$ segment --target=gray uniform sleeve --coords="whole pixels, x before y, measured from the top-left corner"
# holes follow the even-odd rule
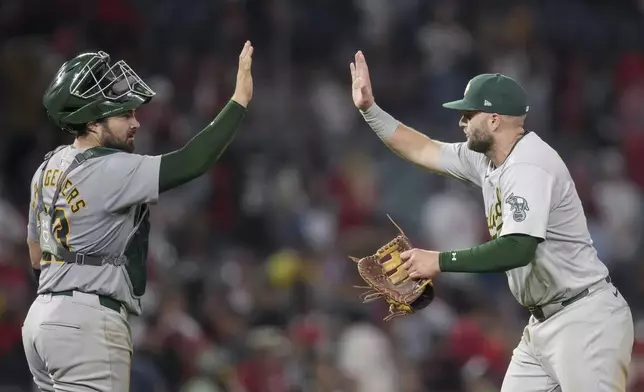
[[[478,153],[469,149],[464,141],[460,143],[442,143],[440,162],[441,169],[444,173],[457,179],[471,183],[480,187],[487,168],[487,159],[484,154]]]
[[[503,225],[500,235],[517,234],[524,234],[545,240],[550,212],[554,182],[553,176],[540,167],[525,163],[519,163],[506,168],[500,179],[500,186],[503,203]]]
[[[107,157],[102,174],[101,182],[106,211],[113,213],[130,206],[145,203],[156,203],[159,195],[159,174],[161,157],[123,153],[117,153]]]
[[[27,232],[28,238],[29,238],[37,242],[39,241],[39,237],[37,231],[37,215],[36,211],[37,203],[37,188],[39,177],[44,165],[42,163],[41,165],[32,178],[30,185],[30,198],[28,219]]]

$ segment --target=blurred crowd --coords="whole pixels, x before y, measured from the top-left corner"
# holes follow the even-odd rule
[[[255,95],[242,128],[215,168],[192,183],[164,194],[153,208],[148,287],[144,300],[144,316],[131,319],[135,350],[131,375],[132,392],[497,392],[513,349],[529,316],[510,295],[504,274],[445,274],[436,280],[437,299],[423,312],[385,323],[386,307],[380,303],[360,304],[359,276],[347,256],[366,256],[397,233],[386,213],[402,227],[416,246],[439,250],[469,247],[489,240],[480,190],[422,171],[392,154],[365,124],[351,103],[349,65],[357,48],[365,52],[378,104],[398,118],[439,141],[462,141],[457,115],[441,108],[443,102],[461,97],[468,79],[480,72],[499,72],[517,78],[530,94],[528,126],[559,151],[574,177],[600,257],[609,267],[613,281],[630,303],[637,324],[629,391],[644,391],[644,9],[643,1],[555,0],[523,1],[497,0],[188,0],[8,0],[0,2],[0,319],[0,391],[32,391],[31,378],[22,352],[20,325],[36,293],[25,244],[30,178],[47,151],[72,139],[47,122],[41,102],[42,92],[61,63],[79,52],[100,49],[128,62],[158,94],[136,114],[143,127],[137,135],[137,151],[144,154],[165,153],[183,145],[215,116],[233,92],[238,52],[247,38],[253,42]]]

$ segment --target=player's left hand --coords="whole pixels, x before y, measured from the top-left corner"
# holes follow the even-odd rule
[[[440,273],[439,260],[439,252],[417,249],[416,248],[400,253],[401,260],[404,261],[403,268],[408,271],[410,278],[417,279],[423,278],[432,279]]]

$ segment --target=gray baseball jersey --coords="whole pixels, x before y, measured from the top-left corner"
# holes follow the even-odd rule
[[[53,227],[54,236],[59,243],[72,251],[90,254],[117,254],[126,253],[129,262],[125,265],[106,264],[101,266],[82,265],[62,262],[47,254],[41,262],[41,272],[38,294],[73,290],[110,296],[122,302],[130,312],[137,315],[141,313],[140,298],[144,294],[147,274],[146,267],[147,243],[149,231],[147,203],[155,203],[159,194],[158,186],[160,163],[160,156],[149,156],[120,152],[116,152],[89,159],[69,173],[61,189],[60,195],[56,203]],[[45,205],[50,205],[59,178],[80,151],[68,145],[53,155],[45,167],[41,165],[35,173],[31,183],[32,193],[28,226],[28,236],[38,243],[36,204],[38,184],[41,171],[46,169],[43,184],[43,198]],[[138,221],[144,221],[134,233],[134,227]]]
[[[594,283],[604,279],[608,274],[608,270],[598,257],[588,230],[583,208],[570,174],[561,157],[535,133],[530,132],[520,139],[504,163],[496,168],[485,155],[470,150],[465,143],[443,143],[441,161],[442,169],[446,174],[482,187],[489,232],[493,238],[510,234],[526,234],[543,240],[538,245],[534,261],[526,266],[507,271],[510,289],[517,301],[524,306],[541,305],[570,298]]]

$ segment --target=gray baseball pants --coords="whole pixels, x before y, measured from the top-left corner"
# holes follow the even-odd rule
[[[25,319],[22,330],[23,343],[27,360],[36,385],[44,392],[77,392],[96,391],[127,392],[129,387],[132,347],[131,333],[124,306],[119,312],[101,305],[97,295],[74,291],[72,296],[41,294],[34,301]]]
[[[590,294],[565,308],[543,322],[537,322],[532,316],[524,332],[520,342],[514,351],[501,391],[506,392],[625,392],[634,338],[634,330],[632,314],[626,301],[612,284],[602,281],[590,289]]]

